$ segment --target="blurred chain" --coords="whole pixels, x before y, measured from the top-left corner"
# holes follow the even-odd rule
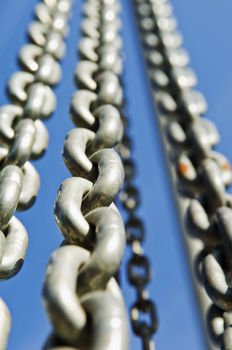
[[[120,199],[124,208],[127,213],[126,230],[127,243],[131,248],[132,253],[127,265],[127,275],[129,283],[136,289],[137,299],[132,306],[130,311],[131,323],[134,333],[142,339],[142,345],[144,350],[150,350],[155,348],[154,341],[152,338],[153,334],[157,331],[158,325],[157,313],[154,303],[149,296],[147,286],[151,279],[152,275],[152,270],[149,259],[144,253],[142,245],[145,239],[145,229],[143,221],[137,213],[137,211],[140,205],[140,195],[139,190],[134,182],[134,180],[136,173],[136,165],[132,156],[133,146],[131,138],[128,131],[128,120],[124,115],[124,128],[125,132],[122,141],[117,147],[123,161],[125,173],[125,179],[123,188],[120,194]]]
[[[63,158],[66,165],[73,177],[66,179],[60,186],[55,206],[55,216],[56,222],[65,239],[61,247],[53,253],[48,266],[43,291],[45,306],[54,330],[47,340],[45,349],[58,349],[124,350],[128,349],[128,324],[126,311],[120,288],[114,277],[120,267],[126,241],[124,225],[120,214],[113,202],[121,187],[124,179],[124,172],[121,159],[113,147],[121,141],[123,133],[123,125],[119,110],[122,105],[123,95],[119,77],[122,71],[121,40],[119,33],[121,22],[119,18],[120,6],[119,0],[85,0],[83,7],[83,19],[81,25],[82,35],[78,47],[80,60],[75,71],[75,80],[79,89],[73,95],[70,109],[72,120],[78,127],[69,132],[64,143]]]
[[[201,302],[203,309],[209,306],[205,321],[209,330],[209,348],[232,349],[232,291],[231,287],[232,269],[231,249],[232,245],[232,196],[225,191],[232,182],[232,175],[231,166],[225,156],[215,151],[214,147],[219,141],[219,135],[215,125],[209,120],[202,118],[207,109],[207,104],[203,95],[194,89],[197,79],[193,70],[188,67],[189,57],[186,51],[181,47],[183,39],[177,28],[177,22],[172,13],[172,8],[167,0],[135,0],[136,7],[141,35],[149,76],[153,89],[157,112],[169,161],[172,176],[179,206],[183,225],[189,236],[186,240],[189,246],[189,253],[192,257],[192,267],[195,271],[198,282],[204,286],[208,297],[201,291]]]
[[[65,51],[64,37],[68,34],[68,22],[72,4],[72,0],[44,0],[35,7],[35,19],[28,28],[28,35],[31,43],[23,45],[18,56],[23,70],[13,74],[10,78],[8,84],[8,92],[12,103],[0,107],[0,280],[8,279],[17,274],[23,265],[28,243],[28,234],[21,222],[14,215],[16,210],[22,211],[31,207],[34,203],[40,187],[40,177],[30,160],[36,160],[43,155],[48,145],[48,132],[42,120],[46,119],[54,112],[56,105],[56,98],[50,86],[58,84],[61,77],[61,68],[58,62],[63,58]],[[10,328],[10,315],[4,302],[0,299],[0,350],[5,349]]]

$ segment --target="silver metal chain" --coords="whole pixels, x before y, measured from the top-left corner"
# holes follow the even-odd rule
[[[167,0],[135,0],[142,42],[157,113],[172,178],[189,255],[193,274],[199,298],[209,349],[232,349],[232,296],[231,283],[232,269],[231,258],[232,236],[232,196],[227,191],[228,186],[232,184],[232,174],[231,167],[225,156],[213,149],[219,141],[219,134],[214,124],[209,120],[201,117],[207,112],[207,104],[203,95],[194,88],[197,82],[195,73],[188,67],[189,57],[186,51],[182,47],[182,37],[177,28],[177,22],[172,13],[172,8]]]
[[[56,108],[56,96],[50,87],[59,83],[61,76],[61,68],[59,62],[65,54],[65,46],[64,39],[68,32],[68,21],[72,4],[72,0],[45,0],[36,6],[35,13],[35,19],[28,28],[28,35],[31,41],[22,47],[19,54],[19,59],[22,69],[11,76],[8,83],[8,90],[11,103],[0,107],[0,280],[9,279],[18,273],[23,264],[28,244],[28,234],[22,223],[14,215],[16,210],[21,211],[28,209],[34,204],[40,187],[40,177],[30,160],[36,160],[43,155],[48,145],[48,131],[42,121],[50,116]],[[10,314],[4,302],[0,298],[0,350],[5,350],[10,329],[11,319]]]
[[[123,183],[124,173],[122,162],[114,147],[122,140],[123,126],[119,111],[123,101],[123,94],[119,79],[122,69],[121,47],[122,43],[119,31],[121,26],[119,0],[85,0],[83,7],[83,19],[81,25],[82,35],[78,47],[80,60],[75,71],[75,78],[78,88],[72,98],[70,111],[73,122],[79,128],[72,129],[67,135],[63,150],[63,159],[72,176],[61,184],[55,206],[55,216],[56,222],[65,239],[61,247],[52,254],[46,274],[43,293],[45,306],[54,330],[45,343],[45,349],[56,349],[60,347],[77,349],[112,350],[128,350],[128,323],[126,310],[120,288],[114,276],[119,270],[126,241],[124,225],[120,214],[113,202]]]

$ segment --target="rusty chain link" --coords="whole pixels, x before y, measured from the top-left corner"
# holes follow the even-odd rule
[[[70,111],[73,122],[78,127],[69,132],[64,143],[63,152],[63,159],[72,176],[61,183],[55,205],[55,216],[56,222],[65,239],[61,247],[53,253],[48,266],[43,290],[44,302],[49,318],[53,326],[53,331],[45,343],[45,349],[87,349],[102,350],[107,349],[124,350],[128,349],[128,321],[123,299],[119,286],[114,277],[120,268],[126,240],[124,225],[120,214],[113,202],[123,183],[124,173],[122,162],[114,147],[121,141],[123,134],[123,126],[120,110],[123,100],[123,94],[119,79],[122,69],[121,47],[122,43],[119,31],[121,26],[119,0],[85,0],[83,6],[83,19],[81,25],[82,36],[78,46],[79,60],[75,72],[75,79],[78,89],[72,97]]]
[[[232,269],[231,249],[232,245],[232,197],[226,190],[232,182],[232,173],[231,166],[225,156],[214,150],[220,138],[216,127],[210,120],[201,117],[207,112],[207,104],[203,95],[194,88],[198,80],[193,70],[188,67],[189,59],[188,53],[181,47],[183,40],[181,35],[177,28],[177,22],[172,13],[172,8],[167,0],[134,0],[135,4],[148,71],[154,94],[158,117],[169,162],[175,190],[177,194],[181,217],[185,231],[190,235],[186,239],[189,243],[189,250],[199,283],[204,286],[207,296],[201,291],[202,304],[207,314],[204,321],[208,328],[209,348],[232,349],[232,291],[231,287]]]
[[[68,32],[68,21],[72,5],[72,0],[45,0],[35,6],[35,19],[28,28],[28,35],[31,40],[20,49],[19,59],[22,70],[13,74],[10,78],[8,84],[8,91],[11,103],[0,107],[0,280],[8,279],[17,274],[23,265],[28,243],[28,234],[22,223],[14,216],[15,210],[22,211],[28,209],[34,204],[40,187],[40,177],[30,160],[36,160],[43,155],[48,145],[48,131],[42,121],[50,116],[56,108],[56,97],[51,87],[59,83],[61,76],[61,68],[59,62],[65,54],[65,46],[64,39]],[[0,299],[0,350],[5,349],[10,328],[10,314],[4,302]]]

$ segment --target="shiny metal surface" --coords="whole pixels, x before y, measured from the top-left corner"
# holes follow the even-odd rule
[[[59,189],[54,211],[56,222],[65,239],[61,247],[53,253],[47,269],[43,293],[45,307],[53,327],[53,333],[48,339],[45,345],[46,349],[59,349],[124,350],[128,349],[128,325],[127,314],[119,286],[114,277],[119,271],[124,251],[126,239],[124,225],[120,214],[113,202],[122,187],[124,176],[122,161],[114,148],[121,140],[123,135],[123,126],[120,108],[122,101],[122,90],[120,78],[122,60],[120,48],[121,44],[119,33],[119,19],[120,5],[118,0],[86,0],[83,6],[82,36],[78,45],[79,61],[75,70],[75,79],[78,89],[72,97],[70,109],[71,118],[78,127],[69,132],[63,145],[63,159],[72,176],[63,181]]]
[[[18,273],[22,266],[24,261],[28,244],[28,235],[23,225],[14,215],[16,210],[25,210],[31,207],[35,201],[40,187],[40,177],[30,160],[40,158],[48,146],[48,132],[41,120],[50,116],[56,107],[56,97],[50,86],[57,84],[61,77],[61,69],[58,60],[64,55],[64,38],[68,30],[68,23],[71,7],[71,0],[55,0],[53,6],[47,1],[43,1],[36,6],[35,13],[36,19],[29,27],[29,37],[32,43],[24,44],[19,53],[19,60],[22,70],[13,74],[8,81],[8,92],[11,103],[0,107],[0,136],[1,148],[0,181],[0,214],[1,228],[0,239],[1,244],[0,253],[0,280],[9,279]],[[0,349],[5,350],[10,327],[10,317],[7,308],[1,300],[0,305]]]
[[[194,72],[187,67],[189,60],[187,52],[181,47],[183,39],[176,27],[176,21],[172,14],[172,9],[168,1],[144,0],[135,0],[135,5],[137,12],[142,42],[144,43],[148,34],[155,34],[158,39],[155,48],[162,58],[158,60],[153,59],[154,49],[146,44],[144,51],[147,61],[148,75],[152,76],[157,69],[162,71],[167,75],[169,82],[165,84],[157,84],[152,86],[152,94],[156,106],[156,110],[169,167],[184,233],[184,237],[189,257],[192,274],[199,300],[199,304],[202,315],[203,324],[209,349],[228,349],[232,348],[231,335],[231,259],[230,255],[231,247],[231,196],[227,191],[228,186],[231,185],[231,167],[225,157],[219,153],[214,151],[214,147],[218,144],[220,138],[217,129],[213,123],[203,117],[207,110],[207,103],[202,93],[195,90],[196,78]]]

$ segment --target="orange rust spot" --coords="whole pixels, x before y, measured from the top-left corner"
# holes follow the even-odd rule
[[[225,162],[222,167],[223,169],[227,170],[231,170],[231,164],[227,162]]]
[[[186,174],[189,169],[188,165],[187,165],[184,163],[179,163],[178,167],[178,171],[183,175]]]

